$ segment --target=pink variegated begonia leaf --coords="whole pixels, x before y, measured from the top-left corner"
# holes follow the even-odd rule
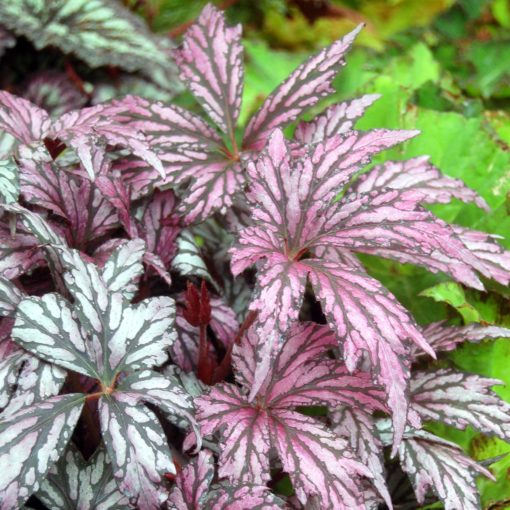
[[[386,474],[384,464],[383,446],[377,434],[375,423],[373,417],[363,409],[358,409],[344,406],[333,410],[330,416],[334,432],[343,437],[348,439],[351,449],[355,452],[359,459],[365,463],[369,468],[374,477],[371,481],[379,494],[383,499],[389,509],[393,508],[391,497],[388,490],[386,482]]]
[[[354,458],[346,443],[318,421],[295,411],[295,407],[321,405],[360,405],[367,409],[385,409],[383,392],[372,384],[368,375],[361,373],[350,374],[341,362],[325,358],[324,353],[335,344],[334,336],[327,327],[313,324],[295,326],[272,365],[266,367],[265,375],[258,373],[260,339],[255,328],[246,335],[239,346],[235,346],[233,355],[236,378],[243,388],[223,383],[212,388],[209,393],[196,399],[197,416],[203,436],[208,437],[216,431],[221,432],[219,474],[232,481],[263,483],[269,479],[269,452],[274,448],[285,470],[289,475],[302,504],[312,495],[317,495],[325,508],[347,508],[351,505],[360,505],[364,499],[355,480],[359,475],[371,477],[371,473]],[[264,378],[256,395],[249,394],[257,377]]]
[[[463,326],[456,326],[448,325],[445,320],[426,325],[422,330],[424,336],[431,347],[437,352],[445,352],[453,350],[460,344],[465,342],[478,343],[485,339],[510,338],[510,329],[499,326],[488,325],[490,326],[473,323]],[[419,358],[426,355],[418,346],[412,346],[412,353],[414,358]]]
[[[51,121],[46,111],[40,108],[24,98],[18,97],[6,91],[0,91],[0,131],[4,131],[12,135],[19,143],[29,144],[35,141],[41,140],[48,135],[51,127]]]
[[[176,477],[175,484],[168,501],[168,510],[193,510],[204,506],[214,475],[214,459],[211,451],[207,450],[202,450],[195,459],[194,459],[182,469]]]
[[[490,387],[503,384],[501,381],[462,372],[452,369],[443,368],[429,371],[418,371],[414,373],[410,386],[411,409],[415,412],[424,420],[440,421],[460,429],[464,429],[469,425],[486,434],[495,435],[506,441],[510,441],[510,405],[499,397]]]
[[[245,134],[240,143],[236,135],[244,71],[239,27],[227,27],[224,14],[212,5],[207,5],[194,25],[190,27],[184,36],[182,46],[174,52],[181,76],[216,127],[181,108],[129,97],[119,101],[129,112],[125,117],[126,123],[144,133],[152,149],[157,153],[165,168],[165,177],[161,178],[147,165],[133,159],[121,160],[116,164],[139,195],[146,193],[155,185],[179,186],[191,181],[179,209],[185,216],[186,222],[200,222],[216,211],[226,212],[245,184],[244,162],[253,158],[253,152],[262,149],[274,128],[288,125],[333,91],[332,81],[344,64],[344,56],[352,44],[361,26],[310,58],[296,69],[266,100],[248,123]]]
[[[332,260],[312,258],[313,249],[331,244],[329,232],[342,233],[342,222],[328,218],[327,203],[317,201],[318,196],[331,201],[334,197],[334,185],[329,184],[331,180],[338,184],[346,181],[360,162],[366,162],[367,155],[407,136],[397,132],[393,141],[389,132],[383,133],[381,143],[374,132],[364,135],[349,135],[347,140],[333,137],[336,158],[345,153],[345,164],[339,159],[332,160],[320,143],[314,150],[314,155],[302,163],[292,161],[282,133],[277,130],[271,138],[266,152],[248,169],[253,182],[248,197],[256,205],[253,209],[254,226],[241,231],[238,245],[232,249],[232,269],[235,275],[260,259],[265,258],[263,265],[259,263],[258,292],[250,307],[257,312],[266,335],[274,328],[284,333],[292,321],[297,319],[308,278],[331,327],[337,333],[347,367],[354,370],[364,350],[369,353],[375,379],[387,388],[390,407],[394,414],[397,442],[404,429],[407,412],[406,392],[410,366],[406,361],[409,339],[432,353],[412,318],[391,294],[357,265],[351,266],[337,256]],[[356,146],[360,151],[345,152]]]
[[[418,431],[403,440],[399,448],[399,455],[402,468],[408,475],[411,480],[418,502],[423,505],[428,492],[432,491],[441,501],[444,505],[445,510],[456,510],[460,508],[464,510],[479,510],[481,506],[480,498],[476,484],[476,477],[480,474],[494,480],[491,473],[473,460],[466,456],[456,444],[446,441],[425,431]]]
[[[244,73],[244,69],[242,56],[243,48],[240,41],[241,35],[241,26],[231,27],[226,27],[226,21],[222,12],[209,4],[204,9],[194,24],[187,31],[181,48],[174,51],[174,57],[180,71],[181,78],[187,85],[213,122],[225,133],[233,139],[235,129],[240,111]]]
[[[489,207],[484,199],[473,190],[469,188],[459,179],[454,179],[444,175],[435,167],[431,164],[428,156],[422,156],[403,161],[390,161],[376,166],[368,172],[364,174],[356,181],[351,190],[357,193],[365,193],[376,190],[390,189],[403,190],[413,189],[423,194],[421,198],[421,203],[448,203],[454,198],[468,203],[472,202],[482,209],[488,211]]]
[[[352,131],[356,120],[362,116],[367,108],[373,104],[380,96],[377,94],[369,94],[353,100],[333,105],[310,121],[304,122],[300,122],[296,128],[294,135],[295,140],[303,144],[315,144],[325,140],[325,139]]]

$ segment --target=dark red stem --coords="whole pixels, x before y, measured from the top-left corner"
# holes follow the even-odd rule
[[[231,345],[229,347],[226,353],[221,362],[214,372],[212,380],[213,384],[215,384],[225,379],[229,374],[231,370],[231,362],[232,350],[234,345],[239,343],[241,339],[244,334],[251,326],[255,321],[259,312],[254,311],[250,311],[247,315],[244,321],[241,325],[235,338]]]
[[[212,378],[213,372],[210,359],[209,358],[209,347],[207,337],[207,326],[203,324],[199,326],[200,332],[199,346],[198,367],[198,377],[203,383],[210,385],[212,382]]]

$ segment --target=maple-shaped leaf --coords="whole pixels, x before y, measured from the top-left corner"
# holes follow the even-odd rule
[[[238,245],[232,249],[232,272],[237,274],[261,259],[266,259],[258,267],[258,293],[249,307],[259,313],[259,319],[266,335],[274,329],[285,332],[290,322],[297,319],[308,279],[332,329],[337,333],[347,367],[353,371],[364,352],[368,351],[375,378],[387,388],[389,403],[394,415],[397,443],[404,429],[407,410],[406,395],[409,365],[406,361],[409,340],[432,353],[411,316],[387,290],[348,257],[316,258],[315,249],[336,245],[347,252],[351,247],[358,249],[365,243],[385,242],[384,237],[393,235],[391,223],[382,228],[380,224],[393,210],[386,208],[371,215],[370,209],[358,203],[334,203],[338,185],[347,182],[354,171],[367,161],[367,156],[406,138],[409,133],[389,132],[349,133],[345,138],[335,137],[317,145],[311,158],[293,162],[281,131],[275,131],[262,155],[248,170],[252,180],[248,197],[254,203],[253,214],[255,225],[240,232]],[[344,221],[357,210],[374,224],[368,228]],[[397,229],[404,221],[396,208],[394,225]],[[433,238],[427,250],[439,250]],[[317,252],[324,257],[331,253],[322,249]],[[376,210],[379,205],[376,200],[373,205]]]
[[[20,187],[19,182],[19,170],[14,158],[11,158],[0,160],[0,201],[7,203],[13,203],[18,201]]]
[[[18,343],[45,359],[69,369],[100,380],[108,387],[122,369],[136,370],[161,364],[168,358],[165,350],[173,342],[174,336],[169,329],[173,323],[175,311],[172,299],[165,297],[150,298],[132,306],[127,303],[121,292],[112,292],[96,266],[83,260],[76,250],[60,249],[59,254],[63,266],[67,271],[64,275],[66,286],[74,300],[73,306],[58,294],[47,294],[42,297],[30,297],[22,301],[19,306],[13,337]]]
[[[444,368],[435,370],[414,372],[410,386],[411,402],[411,409],[425,420],[441,421],[460,429],[464,429],[470,425],[486,434],[496,435],[506,441],[510,441],[510,405],[504,401],[490,388],[495,385],[504,384],[500,381],[462,372],[453,369]]]
[[[10,468],[0,471],[0,507],[5,510],[20,508],[33,492],[37,491],[46,475],[54,463],[60,456],[69,440],[80,415],[85,398],[83,394],[70,394],[51,398],[21,410],[15,413],[0,417],[0,456],[3,465]]]
[[[464,342],[478,343],[485,339],[510,338],[510,329],[499,326],[486,326],[474,323],[463,326],[454,326],[448,325],[446,321],[440,321],[428,325],[423,328],[423,334],[432,348],[437,352],[444,352],[453,350],[460,344]],[[413,346],[413,356],[418,357],[426,354],[418,348]]]
[[[332,81],[344,63],[343,58],[361,27],[357,29],[310,58],[295,70],[266,100],[249,122],[243,141],[239,143],[236,134],[243,78],[242,47],[240,43],[240,29],[227,27],[223,13],[209,4],[184,36],[182,47],[175,52],[182,76],[201,105],[221,133],[198,117],[177,107],[131,98],[121,100],[130,112],[125,121],[144,133],[165,166],[165,177],[161,180],[150,167],[131,158],[116,164],[139,194],[148,191],[153,186],[169,185],[177,187],[190,183],[179,207],[187,222],[200,222],[218,210],[224,213],[234,205],[235,198],[245,184],[244,161],[253,158],[253,152],[261,149],[275,127],[288,125],[323,98],[333,92]]]
[[[173,87],[177,88],[175,81],[175,71],[170,59],[168,42],[152,34],[142,20],[119,3],[106,0],[81,0],[73,4],[71,9],[64,0],[51,0],[40,5],[29,0],[21,0],[14,2],[3,3],[0,7],[0,16],[4,25],[18,35],[24,35],[39,49],[49,46],[56,46],[65,53],[71,53],[76,55],[91,67],[116,66],[131,71],[140,71],[150,78],[163,72],[167,81],[174,82]]]
[[[393,508],[391,497],[387,488],[384,463],[383,446],[378,436],[374,419],[370,414],[361,409],[344,406],[335,410],[330,414],[333,431],[339,435],[347,438],[351,448],[362,462],[369,468],[374,478],[371,481],[390,510]]]
[[[61,510],[84,510],[88,509],[105,510],[124,510],[133,507],[129,506],[128,498],[121,493],[113,476],[111,462],[103,446],[99,447],[89,460],[85,461],[80,451],[70,442],[66,451],[52,468],[36,495],[39,500],[49,508],[57,508]]]
[[[352,189],[357,193],[365,193],[386,188],[395,190],[410,189],[420,192],[423,196],[419,198],[422,203],[448,203],[454,198],[466,202],[473,202],[479,207],[485,210],[490,208],[480,195],[465,185],[463,181],[446,176],[430,163],[428,156],[422,156],[403,161],[389,161],[376,166],[357,180]]]
[[[208,394],[197,398],[197,418],[204,436],[210,436],[216,431],[220,431],[221,447],[219,475],[244,482],[260,484],[267,482],[270,476],[269,452],[274,449],[281,461],[284,471],[289,474],[300,501],[304,503],[309,496],[316,494],[325,508],[344,508],[361,504],[362,495],[355,480],[359,475],[371,476],[368,470],[355,460],[345,441],[314,419],[296,412],[294,408],[298,406],[345,404],[383,409],[383,393],[371,383],[368,374],[350,374],[342,363],[317,355],[331,348],[335,336],[324,326],[311,324],[294,327],[273,365],[266,365],[263,378],[258,367],[260,359],[257,347],[260,342],[254,330],[234,349],[234,364],[236,379],[242,387],[224,383],[213,387]],[[256,378],[262,378],[257,395],[248,395]]]

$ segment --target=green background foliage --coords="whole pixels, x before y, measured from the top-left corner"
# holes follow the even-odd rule
[[[444,173],[463,180],[485,198],[492,210],[487,214],[472,206],[458,202],[433,208],[436,214],[448,221],[502,236],[501,242],[510,250],[510,2],[506,0],[257,0],[230,0],[214,2],[226,10],[230,23],[243,23],[247,66],[242,123],[272,89],[312,52],[336,39],[363,21],[366,27],[348,58],[348,65],[336,82],[336,93],[331,102],[368,93],[380,93],[382,97],[357,126],[362,129],[377,127],[419,129],[423,134],[399,148],[385,153],[384,158],[401,159],[426,154]],[[486,293],[466,289],[440,275],[431,275],[416,267],[365,257],[363,261],[371,273],[383,282],[415,315],[421,324],[445,318],[457,324],[476,322],[510,326],[510,290],[490,284]],[[431,424],[435,432],[461,444],[478,460],[501,458],[496,462],[486,461],[498,481],[479,480],[485,509],[510,508],[510,463],[509,446],[499,440],[486,438],[468,429],[465,433]],[[466,345],[439,361],[502,380],[506,385],[495,390],[510,402],[510,343],[506,340],[495,340],[476,345]],[[147,19],[153,30],[179,37],[205,4],[205,0],[126,0],[126,4]],[[189,105],[189,98],[182,96],[177,100]]]

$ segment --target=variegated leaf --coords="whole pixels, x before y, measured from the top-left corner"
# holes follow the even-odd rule
[[[177,249],[176,244],[176,239],[179,234],[180,230],[179,224],[180,220],[176,213],[176,205],[177,200],[174,193],[170,190],[161,191],[157,190],[152,196],[145,206],[140,223],[140,231],[147,244],[147,250],[160,258],[164,267],[167,269]]]
[[[140,239],[135,239],[122,244],[115,249],[110,256],[103,267],[101,273],[101,277],[110,292],[117,293],[122,293],[125,299],[129,301],[133,298],[138,289],[138,283],[143,273],[143,267],[142,262],[146,247],[144,241]]]
[[[422,194],[420,201],[424,203],[448,203],[454,198],[467,202],[473,202],[479,207],[485,210],[490,209],[483,198],[474,191],[469,188],[460,179],[454,179],[444,175],[430,163],[428,155],[403,161],[390,161],[376,166],[357,180],[351,190],[357,193],[366,193],[376,190],[382,190],[386,188],[395,190],[410,189],[416,190]]]
[[[371,94],[352,100],[333,105],[328,108],[322,113],[310,121],[299,123],[295,130],[294,137],[298,142],[306,144],[315,144],[333,136],[347,133],[353,129],[355,121],[363,115],[366,109],[381,97],[377,94]]]
[[[65,114],[52,124],[50,136],[61,141],[74,149],[92,181],[98,175],[105,172],[101,165],[109,163],[105,158],[106,144],[123,147],[156,169],[163,176],[164,170],[160,160],[149,146],[145,137],[142,133],[127,124],[122,123],[120,118],[126,109],[122,105],[104,104],[73,111]]]
[[[163,38],[159,39],[149,31],[143,21],[120,4],[109,0],[79,0],[70,5],[64,0],[50,0],[41,4],[28,0],[3,3],[0,8],[0,16],[4,25],[17,34],[25,36],[39,49],[49,46],[56,46],[64,52],[75,54],[92,68],[113,65],[131,71],[141,71],[150,78],[157,72],[165,72],[167,81],[174,80],[174,67],[170,62],[169,45]]]
[[[13,157],[8,159],[0,160],[0,201],[6,203],[14,203],[18,201],[20,188],[19,179],[19,169]]]
[[[214,459],[211,451],[207,450],[201,450],[196,458],[195,458],[180,471],[176,478],[175,485],[170,495],[168,502],[168,510],[193,510],[204,507],[209,490],[214,474]]]
[[[460,282],[477,289],[483,289],[483,285],[475,272],[488,273],[483,266],[458,238],[452,228],[419,205],[423,193],[415,190],[387,190],[345,196],[337,207],[333,207],[324,214],[324,227],[314,245],[332,245],[345,249],[373,254],[423,266],[433,272],[441,271],[451,275]]]
[[[206,500],[207,508],[211,510],[243,510],[248,508],[251,510],[279,510],[286,508],[283,500],[272,493],[266,486],[250,484],[244,484],[240,486],[234,486],[224,483],[213,489]]]
[[[437,352],[454,350],[461,343],[466,342],[477,343],[485,339],[506,338],[510,338],[510,329],[498,326],[485,326],[474,323],[464,326],[450,326],[444,321],[428,324],[422,331],[424,336],[431,347]],[[421,356],[426,354],[416,346],[413,346],[412,350],[415,357]]]
[[[12,233],[7,221],[0,223],[0,275],[8,279],[14,279],[30,271],[34,268],[44,264],[44,253],[40,248],[36,238],[28,232],[22,224],[17,222],[16,232]]]
[[[355,30],[310,58],[296,69],[264,102],[248,123],[245,134],[244,145],[248,148],[255,150],[262,149],[271,132],[275,128],[287,125],[292,122],[308,109],[315,105],[319,100],[333,92],[332,83],[338,72],[345,63],[343,57],[362,27],[358,26]]]
[[[418,502],[423,505],[428,491],[433,491],[443,503],[446,510],[479,510],[481,506],[479,493],[476,484],[476,476],[482,474],[492,479],[491,473],[471,459],[463,454],[462,450],[455,444],[446,441],[424,431],[421,431],[403,441],[399,449],[399,454],[402,468],[411,479]]]
[[[48,115],[45,111],[23,98],[15,96],[6,91],[0,91],[0,132],[4,131],[10,134],[17,140],[22,143],[29,144],[34,141],[43,139],[49,132],[51,121]],[[0,14],[5,4],[3,2],[0,7]]]
[[[183,230],[177,239],[177,251],[172,263],[172,267],[177,271],[184,276],[192,276],[204,279],[216,286],[217,285],[211,276],[204,260],[201,254],[201,251],[196,242],[193,233],[188,230]]]
[[[330,416],[333,431],[340,436],[345,437],[349,442],[351,448],[362,462],[369,468],[373,476],[372,483],[390,510],[393,508],[392,501],[386,483],[383,449],[383,446],[377,435],[374,421],[371,415],[364,410],[344,406],[333,411]]]
[[[117,372],[126,369],[134,370],[142,368],[149,368],[162,364],[167,358],[166,349],[174,342],[175,334],[171,329],[175,316],[175,309],[173,299],[166,297],[158,297],[147,299],[133,306],[127,304],[121,293],[110,292],[96,265],[85,262],[76,250],[60,250],[61,262],[67,271],[64,276],[67,287],[74,299],[74,308],[81,325],[89,335],[91,350],[98,373],[102,375],[101,379],[108,385],[113,381]]]
[[[117,484],[113,477],[111,462],[103,447],[99,447],[89,460],[85,461],[81,453],[71,441],[68,446],[67,450],[53,467],[48,476],[42,483],[40,488],[36,495],[38,499],[48,507],[63,510],[125,510],[132,507],[125,496],[119,490]]]
[[[94,363],[87,340],[83,335],[72,309],[68,302],[58,294],[53,293],[38,297],[28,297],[22,300],[17,308],[15,325],[12,334],[13,340],[27,350],[50,362],[91,377],[100,379],[99,372]]]
[[[112,462],[113,473],[120,489],[129,499],[130,504],[146,510],[158,510],[167,498],[167,490],[163,481],[163,474],[176,472],[164,432],[154,413],[144,406],[138,404],[138,399],[130,395],[115,391],[112,395],[102,397],[99,402],[99,415],[102,433],[108,454]]]
[[[43,71],[33,76],[30,80],[24,93],[24,97],[45,110],[54,118],[58,117],[68,112],[84,106],[87,101],[87,97],[83,91],[79,89],[77,85],[72,82],[67,74],[57,71]]]
[[[21,290],[13,283],[10,280],[0,277],[0,317],[12,317],[19,303],[23,299],[23,294]]]
[[[440,421],[460,429],[464,429],[470,425],[486,434],[496,435],[506,441],[510,441],[510,405],[490,389],[493,385],[504,384],[499,380],[482,377],[475,374],[469,374],[446,368],[434,370],[414,372],[410,387],[411,399],[411,409],[419,414],[422,419],[427,420]]]
[[[346,443],[318,421],[293,411],[292,407],[354,401],[354,391],[359,395],[357,404],[375,408],[385,408],[381,401],[382,393],[370,383],[369,377],[361,374],[343,376],[341,363],[315,357],[332,346],[333,336],[323,325],[297,326],[272,365],[266,367],[264,380],[254,398],[246,395],[257,382],[257,366],[261,361],[257,352],[259,343],[252,331],[235,351],[236,377],[243,387],[243,391],[231,384],[215,385],[209,393],[196,399],[197,416],[203,435],[207,437],[220,430],[221,444],[219,475],[249,483],[266,483],[269,478],[269,451],[275,450],[291,480],[302,503],[310,496],[317,495],[324,508],[348,508],[361,504],[363,498],[356,480],[358,475],[371,476],[368,470],[354,459]]]
[[[503,285],[507,285],[510,281],[510,251],[506,250],[496,241],[502,237],[473,230],[454,225],[452,227],[457,236],[468,249],[477,259],[481,266],[478,270],[486,277],[494,279]]]
[[[338,345],[337,336],[326,326],[308,323],[292,326],[282,347],[268,371],[264,382],[259,391],[272,408],[286,409],[301,406],[332,405],[347,405],[353,407],[360,407],[366,410],[386,410],[384,392],[373,384],[368,373],[359,372],[351,374],[342,362],[325,358],[324,353]],[[248,387],[255,383],[255,375],[261,360],[255,325],[243,338],[240,345],[234,345],[233,360],[237,379]]]
[[[408,403],[406,398],[410,364],[407,358],[409,354],[408,344],[412,341],[433,356],[433,351],[427,343],[414,320],[393,295],[376,280],[363,273],[332,263],[309,259],[303,262],[310,269],[309,277],[316,295],[320,302],[329,324],[341,340],[340,345],[347,367],[352,370],[356,367],[363,352],[369,353],[372,377],[387,390],[388,404],[392,411],[395,430],[395,446],[399,442],[405,427]]]
[[[179,383],[176,378],[166,375],[166,376],[150,370],[143,370],[145,371],[134,372],[121,381],[116,390],[122,393],[130,398],[132,402],[141,403],[143,402],[152,404],[160,408],[169,420],[180,425],[185,421],[188,425],[192,427],[197,438],[198,450],[200,447],[200,438],[193,414],[194,410],[192,398]]]
[[[33,492],[37,491],[42,481],[54,463],[58,460],[71,436],[80,415],[85,396],[80,394],[69,394],[61,396],[54,397],[21,410],[4,418],[0,418],[0,457],[1,465],[10,467],[0,472],[0,508],[7,510],[20,508]]]
[[[17,412],[22,409],[27,408],[35,403],[40,402],[59,393],[63,386],[66,378],[67,372],[55,365],[46,362],[20,348],[0,363],[0,373],[4,368],[16,370],[7,375],[8,379],[4,382],[10,387],[7,392],[0,391],[1,400],[6,404],[2,412],[2,416],[7,416]]]
[[[179,68],[181,76],[214,123],[232,140],[240,110],[244,74],[242,54],[243,48],[240,41],[241,37],[241,26],[226,27],[224,14],[209,3],[203,10],[196,22],[189,28],[184,37],[182,47],[174,52],[174,57]]]
[[[46,208],[67,221],[63,231],[69,244],[81,248],[119,226],[119,219],[115,210],[101,194],[95,185],[86,179],[78,178],[56,165],[42,144],[20,147],[21,168],[20,175],[22,196],[30,203]]]
[[[143,132],[152,147],[156,148],[161,152],[171,152],[178,145],[191,146],[213,152],[222,147],[222,140],[215,129],[200,117],[176,105],[165,105],[159,101],[153,102],[143,98],[134,96],[127,96],[120,100],[114,101],[114,105],[122,105],[126,112],[121,116],[121,121]]]

